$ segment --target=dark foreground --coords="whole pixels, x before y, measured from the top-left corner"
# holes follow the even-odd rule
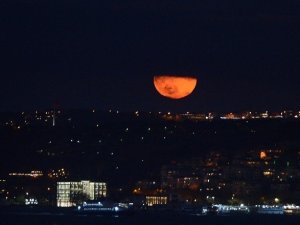
[[[300,216],[267,215],[243,215],[221,216],[203,216],[169,213],[156,213],[152,212],[146,213],[138,213],[133,215],[115,216],[85,215],[67,215],[62,213],[60,214],[39,214],[21,213],[10,214],[1,212],[0,215],[0,225],[74,225],[96,225],[98,224],[105,225],[115,224],[130,225],[186,225],[190,224],[209,225],[281,225],[300,224]]]

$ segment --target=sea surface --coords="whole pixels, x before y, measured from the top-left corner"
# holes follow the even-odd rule
[[[187,225],[191,224],[208,225],[292,225],[300,225],[300,216],[269,215],[238,215],[220,216],[214,215],[208,216],[186,215],[172,213],[174,214],[154,213],[120,216],[111,216],[89,215],[75,215],[53,214],[21,214],[23,213],[15,214],[8,214],[2,213],[0,216],[0,225],[99,225],[141,225]]]

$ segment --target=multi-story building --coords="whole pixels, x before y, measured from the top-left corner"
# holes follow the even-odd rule
[[[162,205],[166,205],[168,203],[168,199],[167,196],[146,196],[146,204],[147,206]]]
[[[203,175],[202,172],[202,168],[203,164],[202,159],[197,158],[192,160],[183,162],[181,163],[177,163],[163,166],[161,172],[161,184],[162,188],[166,190],[183,189],[190,189],[188,188],[194,189],[194,187],[198,187],[200,184],[200,177],[204,176]]]
[[[106,183],[102,182],[96,182],[84,181],[74,182],[70,181],[72,182],[57,182],[57,206],[60,207],[69,207],[74,206],[80,203],[85,200],[96,200],[107,196],[107,187]]]

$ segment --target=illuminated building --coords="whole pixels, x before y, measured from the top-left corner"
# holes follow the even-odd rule
[[[107,195],[107,187],[106,183],[102,182],[78,181],[80,182],[57,182],[57,206],[60,207],[70,207],[80,203],[85,200],[94,200],[108,196]]]
[[[199,186],[200,182],[200,178],[203,177],[203,173],[202,169],[203,165],[202,159],[198,158],[193,158],[195,159],[185,161],[180,163],[176,163],[168,165],[163,166],[161,170],[161,181],[162,181],[161,185],[163,189],[170,189],[168,190],[191,188],[189,187]]]
[[[167,197],[165,196],[146,196],[146,204],[147,206],[162,205],[166,205],[168,201]]]

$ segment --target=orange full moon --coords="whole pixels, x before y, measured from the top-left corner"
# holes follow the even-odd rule
[[[163,96],[173,99],[180,99],[185,97],[191,94],[195,88],[197,83],[197,79],[193,77],[176,76],[166,75],[161,75],[159,76],[154,76],[154,85],[157,91]]]

